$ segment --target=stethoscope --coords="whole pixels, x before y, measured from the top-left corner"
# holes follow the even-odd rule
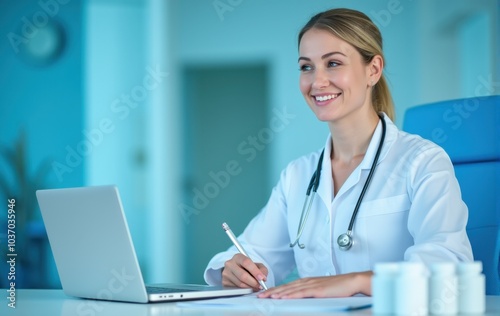
[[[364,196],[370,183],[378,161],[384,141],[386,133],[386,122],[385,122],[382,114],[379,114],[382,124],[382,134],[371,168],[356,204],[346,233],[341,234],[336,240],[340,250],[346,251],[350,249],[353,243],[352,230],[358,211]],[[321,174],[321,170],[324,153],[324,148],[320,155],[317,167],[311,179],[306,192],[306,196],[302,210],[297,232],[297,236],[294,242],[289,245],[293,248],[296,244],[301,249],[305,249],[305,245],[300,243],[300,239],[311,208],[312,203],[316,194],[319,184]],[[312,196],[310,195],[311,191],[313,192]],[[307,205],[307,211],[305,212]]]

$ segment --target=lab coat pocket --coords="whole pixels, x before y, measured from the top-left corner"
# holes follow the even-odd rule
[[[402,194],[396,196],[368,201],[362,203],[358,214],[359,218],[374,216],[382,216],[394,213],[398,213],[408,211],[411,204],[409,198],[407,194]]]
[[[409,246],[413,244],[413,239],[408,230],[407,226],[409,210],[411,205],[409,198],[406,194],[391,197],[369,201],[362,204],[359,215],[357,229],[359,233],[368,257],[371,268],[376,262],[385,261],[401,261],[404,257],[404,253]]]

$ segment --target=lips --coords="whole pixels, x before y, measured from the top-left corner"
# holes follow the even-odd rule
[[[335,94],[330,94],[316,95],[312,97],[318,102],[323,102],[338,98],[341,94],[342,93],[339,93]]]

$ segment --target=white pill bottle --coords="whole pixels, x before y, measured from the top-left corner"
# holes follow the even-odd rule
[[[399,273],[399,264],[394,262],[395,263],[379,263],[374,266],[374,274],[372,278],[372,292],[373,306],[372,310],[374,314],[381,314],[385,315],[394,314],[395,310],[394,297],[395,299],[395,282]]]
[[[399,266],[399,272],[395,282],[395,315],[411,315],[413,316],[428,315],[428,278],[428,270],[424,264],[416,262],[402,262]]]
[[[429,312],[434,315],[453,315],[458,313],[458,279],[456,273],[456,264],[451,262],[443,262],[431,264],[430,269],[431,275],[429,281]]]
[[[457,267],[458,280],[459,306],[459,313],[466,314],[481,314],[485,312],[485,277],[482,273],[482,262],[478,261],[473,262],[460,262]]]

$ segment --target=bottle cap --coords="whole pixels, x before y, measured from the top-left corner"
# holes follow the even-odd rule
[[[427,273],[426,268],[424,264],[419,262],[402,262],[400,265],[399,270],[401,274],[421,275]]]
[[[473,262],[460,262],[457,267],[458,273],[462,275],[467,274],[479,274],[481,273],[483,268],[482,263],[481,261],[475,261]]]
[[[451,262],[437,262],[432,264],[431,263],[430,269],[433,274],[454,274],[456,269],[456,267],[455,263]]]
[[[379,263],[375,264],[374,271],[375,274],[397,274],[399,271],[399,264],[395,262],[387,262],[385,263]]]

